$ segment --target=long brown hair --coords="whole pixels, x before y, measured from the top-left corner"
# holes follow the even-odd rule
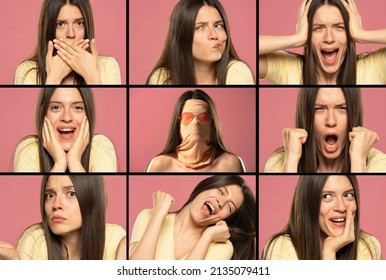
[[[314,16],[318,8],[323,5],[330,5],[338,8],[342,16],[344,23],[347,41],[347,48],[345,58],[342,64],[339,68],[336,84],[339,85],[356,85],[356,48],[355,43],[350,34],[349,29],[349,15],[341,0],[308,0],[312,1],[309,7],[307,16],[308,20],[308,33],[307,40],[304,52],[303,67],[303,85],[314,85],[318,84],[317,79],[317,59],[312,51],[311,38],[312,38],[313,22]]]
[[[318,160],[317,151],[314,135],[315,101],[320,88],[302,88],[299,93],[297,101],[296,112],[296,128],[304,128],[308,133],[307,141],[302,146],[302,156],[300,159],[298,167],[298,172],[303,173],[313,173],[317,171],[318,165]],[[349,173],[351,169],[351,165],[350,161],[349,152],[350,143],[348,137],[348,133],[352,131],[353,127],[362,126],[363,121],[362,102],[361,96],[359,88],[342,88],[343,93],[346,101],[348,121],[347,125],[346,138],[343,151],[342,150],[343,158],[343,168],[342,172]]]
[[[220,60],[216,62],[216,72],[218,84],[225,84],[229,62],[233,60],[240,60],[236,52],[231,39],[229,23],[224,8],[218,0],[180,0],[174,9],[171,16],[169,28],[165,44],[162,53],[160,57],[147,79],[146,84],[149,84],[150,78],[156,71],[161,69],[167,71],[168,77],[163,84],[188,85],[197,84],[192,48],[193,40],[195,29],[195,23],[198,12],[202,6],[207,5],[216,8],[222,17],[227,38],[225,49]]]
[[[256,220],[256,202],[255,197],[243,178],[237,175],[217,175],[205,179],[199,183],[194,189],[188,199],[179,211],[192,202],[198,195],[204,191],[231,185],[236,185],[240,187],[244,198],[241,207],[230,216],[224,220],[229,228],[230,236],[231,234],[230,240],[234,248],[234,252],[232,258],[234,260],[254,259],[255,255]]]
[[[38,84],[44,85],[47,77],[46,68],[46,57],[48,49],[48,42],[55,39],[57,20],[60,11],[63,6],[68,4],[78,7],[82,14],[84,20],[85,32],[85,38],[91,39],[95,38],[94,29],[94,23],[92,9],[89,0],[45,0],[43,3],[40,16],[38,31],[38,43],[34,53],[31,58],[27,59],[36,62],[36,68],[33,68],[29,71],[36,69],[36,80]],[[83,77],[76,73],[75,74],[75,83],[77,84],[86,85],[85,81]],[[91,51],[89,47],[87,51]],[[54,51],[55,55],[56,51]]]
[[[319,215],[323,188],[329,176],[330,175],[304,175],[299,178],[293,198],[290,214],[289,221],[284,230],[276,234],[271,237],[262,256],[263,260],[267,258],[268,248],[273,245],[277,238],[284,235],[289,236],[294,247],[299,260],[319,260],[322,258],[321,243],[322,238],[319,223]],[[336,259],[341,260],[356,260],[358,247],[359,242],[364,242],[366,246],[370,247],[362,236],[363,232],[360,228],[360,196],[358,182],[356,176],[352,175],[332,175],[335,176],[346,176],[350,182],[353,188],[357,208],[354,219],[354,230],[355,240],[342,248],[336,253]],[[376,256],[372,256],[374,260]]]
[[[102,260],[103,258],[105,243],[105,229],[106,195],[103,177],[94,175],[59,175],[62,176],[69,176],[75,188],[77,198],[79,205],[82,218],[81,235],[81,260]],[[40,204],[41,208],[42,224],[47,246],[49,260],[63,260],[68,258],[65,245],[62,242],[61,236],[54,234],[49,227],[45,210],[45,203],[46,199],[45,190],[49,176],[44,176],[42,182],[41,187]]]
[[[37,132],[39,157],[40,172],[50,172],[54,164],[54,162],[52,158],[49,154],[47,150],[43,146],[43,141],[42,130],[44,123],[44,119],[47,113],[49,106],[50,101],[53,94],[57,88],[42,88],[38,100],[36,108],[36,116],[35,120]],[[95,105],[94,100],[93,93],[90,88],[76,88],[79,92],[84,103],[86,115],[89,123],[89,137],[90,141],[85,150],[82,156],[81,161],[82,165],[86,171],[89,171],[89,166],[91,147],[91,143],[94,136],[95,123],[96,119],[95,114]]]
[[[210,124],[211,128],[210,143],[212,145],[215,152],[215,158],[225,152],[231,153],[226,146],[222,136],[219,119],[216,107],[214,102],[212,98],[205,92],[199,89],[185,91],[179,98],[176,103],[173,111],[170,125],[168,138],[164,150],[158,155],[163,155],[176,152],[176,147],[181,144],[182,141],[180,133],[180,122],[179,118],[182,112],[186,100],[192,99],[196,99],[204,101],[208,104],[208,111],[212,118]]]

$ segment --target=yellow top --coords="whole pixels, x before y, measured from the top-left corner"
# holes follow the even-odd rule
[[[159,235],[158,242],[156,247],[156,251],[155,260],[175,260],[174,249],[174,237],[173,233],[174,225],[175,213],[169,213],[165,218]],[[206,260],[231,260],[233,253],[233,245],[229,240],[225,243],[212,242],[209,246],[208,250],[205,257]],[[130,244],[140,241],[152,216],[153,210],[149,209],[144,209],[138,216],[136,220],[132,231]],[[186,255],[185,257],[181,259],[186,259]]]
[[[366,162],[367,172],[386,172],[386,154],[374,148],[369,151]],[[265,164],[264,172],[283,172],[284,166],[284,162],[285,152],[283,146],[272,153],[269,157]]]
[[[228,64],[228,68],[226,80],[226,84],[230,85],[245,84],[256,84],[254,79],[253,74],[248,65],[241,61],[234,60]],[[150,78],[148,83],[151,85],[163,85],[167,79],[169,75],[168,69],[162,68],[156,70]]]
[[[267,73],[265,79],[270,81],[275,84],[291,84],[298,85],[302,84],[302,69],[303,65],[301,56],[282,51],[277,51],[267,55]],[[386,84],[386,48],[384,47],[375,50],[369,53],[361,53],[357,58],[357,85],[368,84]]]
[[[282,235],[273,240],[268,249],[266,256],[266,260],[298,260],[296,252],[292,242],[288,235]],[[380,242],[373,236],[365,233],[361,233],[361,238],[358,244],[357,253],[357,260],[380,260],[381,254],[381,247]],[[267,248],[264,248],[264,255],[265,253]]]
[[[23,233],[21,237],[18,242],[17,249],[19,253],[21,260],[48,260],[48,256],[46,240],[45,241],[44,231],[41,224],[35,224],[26,229]],[[118,246],[123,237],[126,236],[126,233],[122,226],[114,224],[106,224],[105,243],[104,253],[103,256],[103,260],[115,260]]]
[[[101,84],[121,84],[121,79],[119,66],[117,61],[113,57],[103,56],[98,56],[101,74]],[[35,85],[39,84],[36,79],[36,62],[28,60],[21,63],[16,70],[14,80],[14,84],[20,84]]]
[[[101,134],[94,135],[91,146],[89,169],[90,172],[117,172],[117,163],[115,149],[111,141],[105,136]],[[40,167],[38,147],[38,139],[35,137],[29,137],[22,140],[17,146],[14,158],[14,172],[40,172]]]

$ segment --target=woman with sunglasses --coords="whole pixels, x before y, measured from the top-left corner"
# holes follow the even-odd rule
[[[217,111],[214,102],[208,94],[201,90],[198,89],[185,92],[179,98],[174,108],[167,142],[163,151],[151,160],[146,172],[246,172],[241,158],[229,151],[225,144],[221,133]]]

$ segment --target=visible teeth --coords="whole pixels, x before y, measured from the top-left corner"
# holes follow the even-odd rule
[[[214,208],[210,203],[206,202],[205,204],[209,207],[210,213],[211,215],[214,211]]]
[[[74,130],[73,128],[63,128],[65,129],[60,129],[60,131],[65,132],[75,131]]]
[[[344,222],[345,220],[345,218],[340,218],[336,219],[332,219],[333,222]]]

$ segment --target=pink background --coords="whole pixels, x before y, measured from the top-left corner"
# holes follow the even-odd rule
[[[13,158],[16,147],[20,140],[27,135],[36,134],[35,121],[35,113],[37,100],[40,88],[0,88],[0,131],[2,131],[2,137],[0,137],[0,172],[6,172],[13,171]],[[115,147],[119,162],[118,171],[126,172],[126,88],[93,88],[96,110],[96,124],[95,133],[105,135],[111,140]]]
[[[179,210],[186,201],[191,193],[198,183],[211,176],[189,175],[151,175],[139,176],[133,175],[129,177],[129,240],[132,228],[139,213],[144,209],[153,209],[152,197],[152,193],[159,190],[170,193],[175,198],[175,202],[170,210],[171,212]],[[249,175],[245,175],[240,177],[242,177],[250,188],[253,193],[256,194],[256,176]]]
[[[261,255],[265,243],[270,236],[282,230],[286,225],[288,221],[292,198],[295,188],[299,176],[259,176],[259,259]],[[386,206],[384,202],[384,198],[386,194],[386,187],[385,189],[386,180],[386,176],[358,176],[358,181],[360,189],[361,225],[361,229],[375,236],[380,242],[383,249],[386,248],[386,222],[384,218],[386,211]]]
[[[2,1],[0,12],[0,32],[2,39],[0,46],[0,84],[13,84],[14,75],[17,67],[21,62],[31,56],[37,44],[38,25],[41,7],[43,0],[15,0],[11,1]],[[94,18],[95,34],[97,50],[100,55],[106,55],[114,57],[118,62],[120,66],[121,78],[122,84],[126,84],[126,0],[120,0],[108,1],[102,0],[91,0],[92,9]]]
[[[265,163],[271,153],[279,147],[283,146],[282,137],[282,130],[285,128],[295,128],[295,117],[297,94],[300,88],[259,88],[259,171],[263,172]],[[386,99],[385,89],[379,88],[362,88],[363,117],[363,127],[377,132],[380,139],[374,147],[386,153],[386,132],[383,120],[386,120],[386,113],[384,106]]]
[[[129,58],[130,62],[129,67],[130,76],[129,81],[130,84],[145,84],[146,79],[159,57],[164,45],[169,25],[169,20],[173,9],[179,0],[165,0],[161,1],[147,0],[129,0]],[[231,35],[234,46],[240,58],[248,63],[256,78],[256,0],[250,0],[236,1],[232,0],[220,0],[227,15],[231,31]]]
[[[40,192],[42,176],[0,176],[0,240],[8,242],[16,246],[18,240],[23,231],[32,224],[41,222],[40,207]],[[126,229],[126,176],[104,176],[108,199],[106,222],[118,224]]]
[[[295,34],[298,10],[302,1],[292,1],[264,0],[259,0],[259,34],[266,35],[290,35]],[[362,25],[364,29],[369,30],[382,29],[386,27],[386,21],[384,21],[384,12],[386,5],[385,1],[373,0],[368,0],[364,1],[356,0],[355,2],[360,14],[362,21]],[[377,44],[361,44],[357,43],[357,52],[358,54],[365,51],[370,51],[381,46]],[[292,52],[303,54],[304,48],[297,48],[289,50]],[[268,81],[259,79],[259,84],[271,84]]]
[[[136,88],[130,90],[129,96],[130,128],[129,138],[130,150],[130,171],[145,171],[152,158],[161,152],[167,140],[169,126],[174,106],[178,98],[186,91],[190,88]],[[207,88],[203,90],[213,99],[218,111],[220,124],[225,142],[231,151],[242,158],[248,172],[252,172],[256,171],[256,92],[254,88]]]

